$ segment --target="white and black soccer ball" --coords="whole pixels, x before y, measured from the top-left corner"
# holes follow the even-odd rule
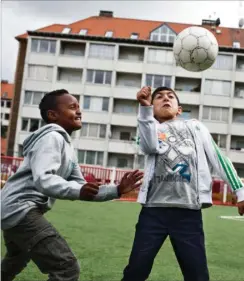
[[[202,27],[193,26],[183,30],[183,31],[178,34],[175,40],[173,47],[173,51],[176,62],[176,64],[189,71],[196,72],[203,71],[211,67],[214,63],[218,54],[219,46],[218,48],[218,43],[215,37],[211,32],[206,29]]]

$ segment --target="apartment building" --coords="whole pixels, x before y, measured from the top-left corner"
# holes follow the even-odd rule
[[[9,155],[21,155],[23,141],[29,134],[43,125],[38,108],[38,104],[45,93],[58,88],[65,88],[78,99],[83,113],[83,129],[74,133],[72,137],[80,163],[125,168],[144,167],[144,157],[134,140],[137,135],[137,120],[138,104],[136,100],[136,93],[143,85],[149,85],[154,88],[164,85],[174,88],[178,94],[184,109],[181,119],[197,118],[207,126],[216,142],[227,156],[232,160],[240,176],[244,177],[244,30],[240,29],[229,28],[218,26],[217,21],[202,21],[202,26],[210,30],[217,38],[220,48],[219,54],[215,63],[209,70],[197,73],[189,72],[176,66],[172,51],[174,39],[179,32],[190,26],[189,24],[160,22],[131,19],[117,18],[113,16],[113,12],[100,10],[100,14],[68,25],[55,24],[36,31],[29,31],[25,34],[15,37],[19,42],[19,53],[16,71],[14,112],[11,121],[11,142],[8,149]]]
[[[11,113],[11,109],[13,97],[14,89],[14,85],[6,80],[1,80],[1,154],[2,154],[6,155],[7,149],[7,142],[9,126],[10,119]]]

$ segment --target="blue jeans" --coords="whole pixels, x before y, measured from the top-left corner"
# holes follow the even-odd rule
[[[209,281],[209,276],[204,241],[204,236],[201,210],[193,210],[178,208],[150,207],[143,207],[139,216],[139,220],[136,226],[136,231],[132,250],[128,264],[124,270],[124,275],[122,281],[145,281],[149,276],[152,269],[153,263],[156,256],[168,235],[172,245],[177,259],[184,277],[184,281]]]

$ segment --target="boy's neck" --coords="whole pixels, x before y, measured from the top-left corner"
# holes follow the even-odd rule
[[[167,119],[168,118],[159,118],[155,117],[155,118],[160,124],[166,122],[175,121],[177,117],[176,115],[175,117]]]

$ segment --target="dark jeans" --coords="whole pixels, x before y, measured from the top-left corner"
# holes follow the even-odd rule
[[[209,281],[209,276],[204,241],[204,235],[202,221],[202,215],[200,210],[194,210],[175,208],[151,208],[143,207],[140,214],[138,222],[136,226],[136,231],[132,251],[130,256],[129,263],[124,270],[124,275],[122,281],[145,281],[150,275],[155,257],[166,239],[168,235],[171,241],[171,242],[185,281]]]
[[[34,262],[42,273],[49,275],[49,281],[75,281],[79,280],[79,275],[80,271],[78,263],[74,255],[66,242],[59,234],[55,228],[46,220],[38,209],[32,209],[18,225],[10,229],[3,231],[3,234],[7,252],[1,263],[1,281],[11,281],[24,269],[30,260]]]

